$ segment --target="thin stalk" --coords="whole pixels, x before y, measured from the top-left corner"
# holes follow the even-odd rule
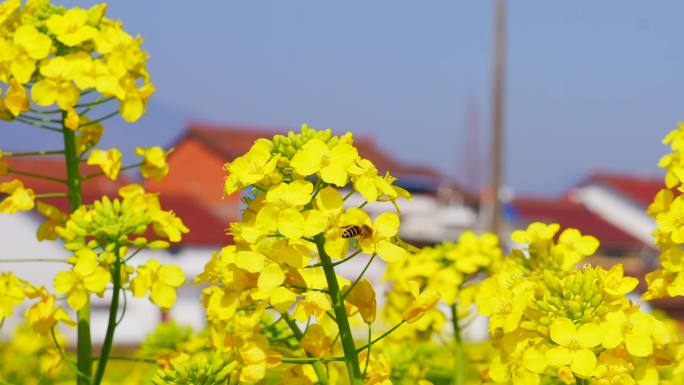
[[[102,381],[113,342],[113,338],[117,323],[117,315],[119,302],[119,298],[121,290],[121,267],[122,263],[121,258],[119,255],[119,248],[115,246],[116,259],[114,263],[112,274],[113,288],[112,299],[110,304],[108,325],[105,336],[93,382],[93,385],[100,385],[101,381]]]
[[[327,254],[324,248],[325,239],[322,233],[315,236],[315,241],[328,285],[329,294],[331,298],[336,320],[340,333],[340,337],[343,348],[345,359],[345,364],[348,373],[350,385],[359,385],[363,384],[363,379],[358,358],[358,353],[355,344],[341,293],[334,268],[331,258]]]
[[[147,363],[156,364],[156,361],[154,359],[140,358],[133,357],[119,356],[110,356],[106,359],[111,360],[129,361],[138,362],[142,362]],[[97,356],[96,356],[92,359],[96,361],[101,361],[101,357]]]
[[[66,184],[67,180],[46,175],[39,174],[18,170],[17,170],[13,168],[8,168],[8,173],[19,175],[21,175],[31,177],[38,178],[55,182]]]
[[[61,128],[50,126],[45,125],[28,120],[26,120],[20,117],[16,117],[15,120],[22,123],[38,128],[47,130],[55,132],[61,132],[64,130]]]
[[[462,341],[460,328],[456,304],[451,304],[451,318],[454,336],[455,349],[454,350],[455,370],[453,380],[453,385],[465,385],[466,359]]]
[[[371,348],[372,332],[371,325],[369,322],[368,327],[368,348],[366,356],[366,360],[363,372],[363,376],[365,379],[369,365],[370,360]]]
[[[0,263],[12,263],[31,262],[50,262],[69,263],[65,260],[61,259],[37,258],[33,258],[29,259],[0,259]]]
[[[106,174],[103,172],[98,172],[96,173],[87,175],[83,177],[83,180],[89,180],[100,176],[104,176]],[[138,163],[122,167],[119,171],[123,171],[139,167],[143,164],[143,162],[139,162],[141,163]]]
[[[99,98],[92,102],[88,103],[84,103],[75,105],[74,108],[92,107],[105,103],[114,99],[116,98],[114,97],[109,97],[105,98]]]
[[[31,108],[29,108],[29,111],[33,113],[44,115],[61,114],[63,111],[61,109],[47,110],[42,110]]]
[[[74,370],[76,371],[78,378],[82,378],[86,380],[90,379],[76,367],[67,357],[63,349],[59,343],[56,336],[53,325],[51,329],[51,334],[53,342],[59,353],[63,361]]]
[[[22,114],[20,118],[43,123],[61,123],[62,121],[57,119],[53,119],[42,117],[35,117],[30,115]]]
[[[319,362],[328,362],[343,361],[345,357],[333,357],[329,358],[315,357],[301,357],[303,358],[295,357],[289,357],[287,358],[282,358],[281,362],[286,363],[299,363],[297,364],[306,363],[310,363],[308,364]]]
[[[19,152],[2,152],[2,156],[5,157],[21,157],[25,156],[48,155],[59,155],[64,154],[64,150],[52,150],[48,151],[41,151]]]
[[[357,250],[357,251],[345,258],[333,263],[333,266],[336,266],[346,262],[353,258],[360,253],[361,253],[362,250]],[[304,267],[307,268],[313,268],[322,266],[320,262],[315,264]]]
[[[85,127],[92,125],[97,124],[113,117],[119,114],[118,110],[115,111],[110,113],[102,117],[85,123],[81,125],[80,124],[80,128]]]
[[[374,253],[369,260],[357,278],[352,284],[349,288],[342,296],[343,301],[346,297],[347,297],[362,278],[374,259],[376,255],[375,253]]]
[[[368,348],[374,344],[378,342],[384,338],[406,322],[406,321],[402,320],[401,322],[397,324],[387,331],[380,336],[374,339],[370,342],[363,346],[358,348],[356,352],[360,352]]]
[[[304,336],[304,335],[299,327],[295,321],[290,317],[288,313],[281,313],[282,319],[286,322],[299,342]],[[315,362],[311,363],[321,385],[329,385],[328,378],[320,361]],[[306,353],[309,358],[316,358],[308,352]]]
[[[90,302],[88,297],[85,305],[78,311],[77,342],[77,369],[85,376],[78,376],[77,385],[90,385],[90,379],[92,371],[92,346],[90,328]],[[65,150],[64,151],[67,173],[67,183],[70,207],[72,213],[82,205],[81,178],[78,167],[78,154],[76,149],[75,136],[75,132],[63,126],[62,132]],[[66,112],[62,112],[62,118],[66,118]]]
[[[66,193],[41,193],[39,194],[35,194],[34,197],[38,199],[43,198],[53,198],[66,197],[69,195]]]

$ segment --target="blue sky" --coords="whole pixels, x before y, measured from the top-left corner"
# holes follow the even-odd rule
[[[489,126],[491,77],[492,1],[465,1],[443,0],[419,1],[391,0],[328,2],[310,0],[216,1],[119,1],[111,2],[107,16],[122,19],[128,32],[143,35],[150,56],[149,68],[158,92],[152,97],[147,115],[134,125],[112,121],[103,146],[118,145],[130,150],[137,144],[169,144],[190,120],[274,127],[295,128],[305,121],[315,127],[372,135],[384,149],[404,159],[431,165],[451,175],[467,175],[466,167],[477,167],[477,162],[463,162],[464,152],[470,152],[466,119],[469,102],[479,119],[480,147],[485,148]],[[684,54],[681,37],[681,16],[684,12],[684,2],[673,0],[646,2],[634,0],[574,1],[570,2],[514,1],[509,5],[508,68],[506,120],[506,183],[519,193],[555,193],[580,180],[589,170],[607,170],[658,175],[657,159],[667,151],[659,140],[684,117]],[[3,133],[3,147],[30,147],[57,139],[46,133],[37,138],[29,128]],[[93,1],[70,1],[62,4],[89,6]]]

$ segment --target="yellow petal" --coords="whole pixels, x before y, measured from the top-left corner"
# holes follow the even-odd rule
[[[166,265],[160,267],[158,274],[159,274],[159,280],[165,284],[172,287],[178,287],[182,285],[185,281],[185,275],[183,271],[180,267],[173,265]]]
[[[247,271],[251,273],[254,273],[262,271],[264,267],[265,256],[260,253],[252,251],[238,251],[235,263],[238,267]]]
[[[597,361],[596,357],[592,351],[588,349],[581,349],[574,352],[574,356],[571,364],[570,365],[570,369],[575,373],[583,377],[588,377],[593,369],[596,367]]]

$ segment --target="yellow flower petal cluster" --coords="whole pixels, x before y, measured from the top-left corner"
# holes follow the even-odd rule
[[[15,117],[29,110],[29,98],[39,106],[47,107],[55,104],[69,115],[65,120],[65,125],[73,130],[79,127],[79,118],[75,111],[82,96],[91,91],[97,91],[102,99],[112,98],[119,101],[119,113],[128,122],[136,121],[143,114],[148,97],[155,91],[146,68],[147,54],[141,49],[142,39],[130,35],[123,30],[120,22],[105,18],[106,4],[99,4],[87,9],[76,7],[68,9],[54,6],[47,1],[29,2],[23,6],[17,1],[4,2],[0,22],[0,84],[10,85],[5,94],[0,96],[0,105]]]
[[[307,332],[296,331],[297,342],[310,356],[323,357],[341,351],[341,343],[332,338],[338,327],[335,314],[361,320],[369,325],[376,321],[376,294],[370,282],[360,277],[350,281],[323,267],[325,263],[333,270],[332,260],[342,262],[362,253],[370,257],[399,262],[411,255],[399,237],[400,217],[394,212],[383,212],[372,218],[363,208],[379,200],[395,201],[401,197],[411,198],[404,190],[394,185],[395,178],[361,171],[369,168],[370,161],[360,157],[350,133],[337,137],[329,130],[319,131],[303,125],[300,132],[277,135],[271,139],[259,138],[247,152],[226,164],[225,193],[230,195],[242,190],[245,206],[241,222],[231,223],[229,232],[235,243],[215,253],[195,282],[210,284],[201,291],[214,349],[233,353],[240,358],[241,381],[254,384],[264,377],[270,349],[259,321],[275,312],[277,317],[304,324],[309,323]],[[440,296],[429,290],[412,303],[407,303],[400,311],[408,310],[410,321],[416,320],[436,303]],[[366,198],[366,203],[360,207],[346,207],[347,199],[354,193]],[[306,382],[310,380],[297,370],[285,370],[289,377]],[[380,192],[369,194],[370,185],[383,186]],[[339,297],[332,295],[330,282],[335,282]],[[273,338],[280,342],[283,335],[276,333]]]
[[[25,281],[20,279],[10,272],[0,272],[0,322],[3,322],[4,319],[12,315],[15,307],[21,304],[31,292],[35,291],[32,285]]]
[[[494,262],[500,260],[502,255],[497,236],[489,233],[478,235],[470,231],[464,231],[456,242],[446,242],[423,248],[418,253],[389,264],[384,277],[391,283],[391,290],[386,293],[388,302],[384,309],[384,316],[392,322],[404,318],[404,309],[412,303],[419,292],[429,291],[440,295],[442,301],[448,305],[453,305],[458,312],[457,317],[465,317],[469,312],[472,301],[470,298],[480,274],[486,272]],[[437,307],[426,310],[422,318],[413,321],[412,325],[416,338],[419,334],[423,338],[432,333],[441,333],[447,318],[455,315],[444,314]],[[399,333],[411,333],[408,328]]]
[[[600,384],[655,383],[661,374],[653,365],[643,363],[656,360],[674,361],[673,341],[677,339],[676,334],[668,331],[666,325],[652,315],[641,311],[638,306],[626,297],[639,284],[637,279],[624,276],[622,264],[617,264],[608,269],[586,265],[577,270],[572,267],[599,247],[595,237],[583,235],[576,229],[566,229],[557,237],[560,226],[553,224],[533,223],[525,230],[513,232],[512,239],[521,246],[499,262],[496,271],[479,285],[475,297],[479,312],[490,317],[490,333],[500,353],[490,362],[489,375],[496,383],[539,384],[545,378],[557,378],[565,383],[571,384],[581,380]]]
[[[660,261],[663,268],[651,272],[646,275],[648,290],[642,297],[646,300],[684,295],[684,261],[682,257],[682,246],[684,242],[684,201],[680,192],[684,189],[684,123],[679,123],[678,128],[669,133],[663,140],[663,144],[668,144],[671,149],[670,153],[661,158],[659,166],[666,170],[664,184],[665,186],[655,197],[647,212],[655,219],[658,228],[654,231],[655,245],[660,251]]]
[[[135,154],[144,158],[140,169],[141,173],[144,178],[151,178],[157,181],[161,181],[169,173],[169,166],[166,160],[168,155],[172,150],[166,153],[161,147],[156,146],[147,148],[136,147]]]

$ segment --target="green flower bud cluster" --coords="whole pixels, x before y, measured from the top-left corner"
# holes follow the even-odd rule
[[[275,154],[279,154],[289,159],[306,143],[312,139],[317,138],[326,143],[331,148],[335,146],[339,141],[339,136],[333,136],[331,129],[321,130],[310,128],[306,124],[302,124],[300,133],[295,133],[294,131],[290,131],[287,135],[275,135],[273,138],[273,147],[272,152]]]
[[[55,228],[57,233],[65,242],[65,248],[73,251],[85,248],[95,249],[99,247],[111,252],[117,246],[147,247],[157,249],[168,247],[169,243],[165,240],[155,240],[151,242],[144,236],[152,224],[153,231],[160,237],[165,238],[172,242],[180,241],[181,233],[187,233],[188,229],[183,224],[171,211],[162,211],[156,194],[146,193],[139,185],[129,185],[120,190],[121,199],[111,199],[106,196],[90,205],[84,205],[74,212],[64,226]]]
[[[239,364],[235,361],[231,361],[227,358],[223,358],[218,355],[207,356],[205,355],[196,355],[195,357],[171,368],[157,371],[152,380],[153,385],[224,385],[228,383],[231,375]]]
[[[589,268],[574,272],[563,278],[558,278],[548,271],[543,273],[543,282],[546,288],[542,292],[541,298],[534,298],[529,308],[533,311],[543,314],[539,319],[540,324],[545,324],[558,317],[565,317],[578,324],[596,321],[606,312],[601,306],[604,302],[602,293],[599,287],[600,282],[593,269]],[[543,322],[546,318],[547,322]]]

